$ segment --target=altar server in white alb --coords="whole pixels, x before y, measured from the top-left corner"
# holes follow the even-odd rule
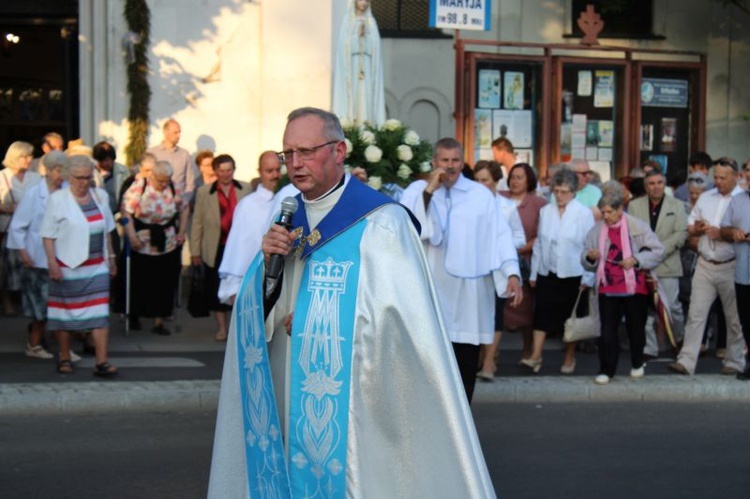
[[[211,499],[259,497],[300,498],[413,498],[422,497],[491,498],[495,496],[451,349],[415,222],[406,209],[343,171],[346,146],[338,117],[321,109],[303,108],[290,113],[283,139],[283,156],[291,180],[302,193],[282,203],[282,210],[299,206],[290,218],[292,230],[274,224],[263,237],[262,250],[251,264],[237,296],[225,358],[208,495]],[[271,276],[279,257],[284,267],[277,279]]]
[[[512,299],[511,304],[515,307],[522,299],[519,265],[510,227],[492,193],[483,185],[465,178],[461,173],[464,162],[462,145],[453,138],[443,138],[435,144],[432,162],[433,169],[428,179],[415,181],[404,192],[400,202],[413,211],[422,226],[421,238],[424,242],[428,262],[432,271],[440,302],[468,400],[472,399],[478,366],[480,344],[493,344],[494,335],[495,295]]]
[[[218,271],[220,280],[218,295],[222,303],[233,304],[240,287],[241,281],[255,254],[260,249],[261,239],[270,224],[274,202],[274,194],[280,178],[280,161],[276,152],[272,151],[266,151],[260,154],[258,171],[260,183],[254,192],[242,198],[236,206],[233,218],[238,223],[233,223],[228,236],[224,254]]]

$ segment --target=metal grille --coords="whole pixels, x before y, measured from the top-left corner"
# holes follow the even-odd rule
[[[409,36],[442,36],[440,30],[428,27],[429,19],[429,0],[374,0],[371,5],[373,14],[377,21],[382,36],[386,37]]]

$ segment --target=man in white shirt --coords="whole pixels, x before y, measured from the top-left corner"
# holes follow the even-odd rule
[[[682,374],[694,374],[709,310],[716,297],[720,297],[726,319],[727,331],[727,350],[720,373],[729,375],[743,372],[745,365],[744,350],[745,346],[738,315],[734,284],[735,252],[732,243],[721,240],[720,227],[723,216],[733,196],[744,191],[737,185],[738,166],[735,160],[728,158],[722,158],[714,162],[714,180],[716,187],[705,192],[701,195],[688,218],[688,235],[700,236],[698,244],[698,260],[692,281],[692,291],[690,300],[688,320],[685,329],[684,342],[676,362],[668,365],[671,371]]]
[[[252,260],[260,249],[262,237],[269,225],[272,214],[271,209],[274,203],[274,194],[280,178],[280,161],[276,152],[266,151],[260,155],[258,170],[260,181],[256,191],[242,198],[236,206],[233,218],[236,222],[232,224],[227,240],[224,255],[219,268],[220,285],[218,291],[218,295],[221,302],[229,304],[233,304],[245,273]]]
[[[176,190],[182,194],[185,201],[189,202],[192,198],[195,187],[195,181],[197,174],[197,169],[189,152],[183,148],[178,146],[181,134],[181,128],[178,122],[173,119],[168,119],[163,126],[163,141],[159,145],[151,147],[146,151],[156,156],[158,161],[165,161],[169,162],[173,169],[172,180]]]
[[[522,292],[517,255],[513,242],[510,228],[491,192],[485,186],[462,177],[463,153],[461,144],[453,138],[443,138],[436,143],[432,161],[433,169],[427,181],[421,180],[414,182],[404,192],[400,202],[413,211],[422,226],[422,237],[445,321],[452,343],[468,400],[472,399],[481,344],[492,344],[494,337],[495,295],[511,298],[513,307],[522,300]]]
[[[510,170],[516,163],[516,155],[514,151],[514,147],[511,141],[505,137],[496,138],[492,143],[492,149],[493,159],[500,165],[503,175],[497,185],[498,192],[504,191],[508,190],[508,174]]]

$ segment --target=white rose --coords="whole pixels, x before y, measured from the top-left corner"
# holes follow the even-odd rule
[[[346,173],[351,173],[352,167],[350,165],[346,164],[344,164],[344,169]]]
[[[346,138],[344,140],[347,150],[346,158],[347,157],[349,157],[353,149],[353,146],[350,140]]]
[[[381,177],[375,176],[371,176],[368,181],[368,185],[375,190],[380,190],[382,187],[382,181]]]
[[[402,124],[399,120],[395,119],[387,119],[383,126],[383,129],[391,131],[395,131],[396,130],[402,126]]]
[[[427,173],[431,171],[432,169],[430,162],[426,161],[420,164],[420,172],[425,173]]]
[[[343,129],[347,129],[352,127],[353,126],[353,122],[349,120],[345,119],[341,119],[340,121],[342,128]]]
[[[369,130],[364,130],[360,131],[360,137],[362,141],[366,144],[371,145],[375,143],[376,139],[374,133]]]
[[[378,147],[374,145],[368,145],[364,152],[365,158],[368,162],[373,163],[378,163],[381,159],[383,154],[382,150]]]
[[[404,138],[404,142],[409,145],[411,146],[415,146],[419,144],[420,140],[420,138],[418,134],[412,130],[410,130],[405,134]]]
[[[397,177],[404,179],[408,179],[411,175],[412,172],[410,167],[407,164],[403,163],[399,166],[397,173]]]
[[[397,146],[397,157],[402,161],[410,161],[413,157],[413,153],[411,148],[407,145],[401,145]]]
[[[286,164],[281,164],[280,169],[280,173],[282,176],[287,174],[287,168]]]

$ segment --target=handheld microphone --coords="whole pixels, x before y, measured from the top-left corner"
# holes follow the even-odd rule
[[[293,197],[286,197],[281,204],[281,213],[276,224],[284,227],[288,230],[292,228],[291,224],[292,218],[298,207],[297,199]],[[268,269],[267,276],[274,279],[278,279],[283,269],[284,261],[284,256],[279,254],[271,255]]]

